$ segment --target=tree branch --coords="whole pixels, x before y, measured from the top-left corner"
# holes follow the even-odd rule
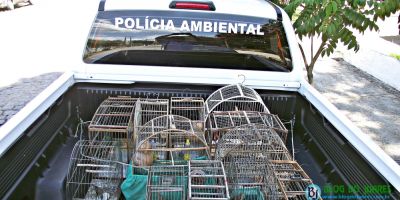
[[[299,42],[298,44],[300,49],[303,59],[306,69],[308,68],[308,64],[306,58],[305,53],[301,45],[300,44]]]
[[[323,41],[318,49],[318,50],[315,55],[314,55],[312,60],[309,66],[310,69],[308,70],[313,71],[314,66],[318,58],[322,52],[324,48],[325,44],[326,46],[326,41]]]

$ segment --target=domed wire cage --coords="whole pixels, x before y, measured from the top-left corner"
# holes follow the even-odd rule
[[[209,96],[206,101],[205,106],[206,114],[205,118],[206,120],[213,111],[256,111],[261,112],[270,113],[267,107],[266,107],[259,94],[253,89],[240,84],[230,85],[221,88],[216,91]]]
[[[101,199],[105,197],[108,199],[119,199],[120,195],[120,191],[119,186],[123,178],[123,172],[122,165],[118,162],[121,162],[122,158],[119,141],[99,141],[79,140],[75,145],[72,152],[70,160],[66,183],[66,199]]]
[[[266,199],[301,199],[305,198],[305,188],[313,182],[311,180],[297,162],[293,160],[290,154],[282,140],[274,130],[264,125],[256,124],[248,124],[234,128],[229,131],[218,141],[216,153],[216,159],[221,160],[224,164],[230,186],[230,191],[232,198],[236,195],[243,196],[247,199],[259,199],[252,196],[255,192],[259,195],[263,194]],[[255,184],[258,188],[256,190],[251,186]]]
[[[133,157],[133,164],[141,166],[148,166],[160,164],[171,164],[173,165],[185,163],[186,164],[188,160],[195,159],[207,159],[209,155],[207,151],[208,147],[204,137],[204,132],[200,131],[196,131],[195,124],[194,122],[184,117],[175,115],[165,115],[152,119],[141,127],[137,134],[136,147],[136,151]]]
[[[253,89],[240,84],[226,86],[219,89],[210,95],[207,99],[205,105],[205,112],[206,110],[205,121],[206,131],[205,136],[209,146],[210,146],[210,153],[213,158],[215,151],[216,145],[218,138],[222,137],[224,131],[216,130],[215,123],[225,123],[224,125],[220,124],[226,130],[232,127],[238,126],[244,123],[244,121],[227,121],[230,120],[236,120],[229,118],[220,119],[224,121],[215,122],[215,118],[211,114],[216,113],[231,112],[248,111],[264,113],[270,113],[259,94]],[[232,117],[228,113],[227,117]],[[227,124],[231,122],[234,124]]]

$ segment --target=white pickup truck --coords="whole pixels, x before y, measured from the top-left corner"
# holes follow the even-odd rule
[[[88,37],[82,60],[82,71],[66,72],[4,125],[0,129],[0,198],[5,199],[321,199],[400,199],[400,166],[376,144],[349,121],[304,79],[302,59],[290,19],[283,10],[269,1],[259,0],[171,0],[132,1],[126,0],[102,0]],[[178,110],[196,110],[203,114],[195,119],[188,119],[194,116],[178,116]],[[104,157],[90,154],[99,151],[109,154],[119,151],[124,158]],[[133,173],[137,177],[144,176],[146,181],[131,185],[127,184]],[[270,156],[278,143],[284,159]],[[126,127],[119,121],[110,120],[118,116],[127,118]],[[205,160],[194,160],[200,154],[194,150],[204,150]],[[101,109],[115,106],[123,110],[106,112]],[[207,174],[212,167],[220,169],[219,174]],[[190,129],[179,128],[178,124],[189,123]],[[234,125],[237,116],[247,122]],[[200,102],[200,106],[184,108],[194,102]],[[104,189],[112,184],[116,186],[113,191]],[[169,123],[155,126],[165,118]],[[260,121],[250,121],[254,113]],[[153,114],[143,114],[145,109],[152,110]],[[139,175],[131,169],[146,171]],[[117,99],[123,102],[106,104]],[[280,127],[267,124],[275,121]],[[180,108],[173,104],[178,102],[183,103]],[[223,123],[232,123],[228,126],[218,127]],[[155,134],[143,135],[146,130]],[[99,140],[99,132],[106,134]],[[116,169],[121,169],[117,180]],[[121,114],[124,109],[128,109],[127,113]],[[107,120],[107,126],[100,125]],[[146,129],[149,124],[152,131]]]

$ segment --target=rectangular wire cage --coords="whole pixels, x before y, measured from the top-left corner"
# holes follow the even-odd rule
[[[253,200],[264,199],[279,199],[279,189],[277,179],[271,164],[270,165],[271,156],[284,149],[285,149],[281,139],[274,131],[263,131],[264,125],[246,124],[230,130],[219,139],[217,146],[216,155],[216,159],[223,162],[227,176],[231,197],[241,199],[249,199]],[[281,148],[277,148],[277,146],[281,146]]]
[[[120,191],[119,186],[122,180],[122,166],[118,163],[122,158],[121,151],[115,141],[96,141],[80,140],[75,145],[70,160],[66,183],[66,199],[87,199],[91,200],[104,198],[116,200],[120,198]]]
[[[277,180],[274,174],[274,172],[267,158],[253,153],[244,153],[235,152],[225,157],[223,161],[227,175],[227,181],[229,185],[230,192],[231,198],[236,199],[258,200],[271,199],[279,199],[280,193]]]
[[[125,150],[125,154],[130,155],[131,149],[130,139],[133,132],[133,117],[135,105],[137,99],[123,96],[117,97],[109,97],[100,104],[93,117],[88,129],[88,139],[98,141],[121,141],[121,147]]]
[[[286,199],[307,199],[304,192],[309,184],[313,184],[310,178],[296,161],[290,160],[275,160],[271,162],[276,176],[281,187],[282,197]]]
[[[172,97],[171,100],[171,115],[177,115],[188,118],[189,119],[194,123],[196,131],[204,131],[205,110],[204,103],[204,99],[199,97]]]
[[[132,140],[135,145],[136,138],[139,130],[142,129],[145,124],[155,118],[169,114],[169,100],[167,99],[138,99],[137,103],[136,104],[134,118],[134,134],[132,138]]]
[[[264,196],[267,199],[287,199],[292,198],[297,199],[301,199],[305,197],[304,191],[307,186],[312,183],[311,180],[297,162],[293,160],[290,154],[282,140],[276,132],[269,128],[267,128],[263,125],[247,124],[232,129],[225,134],[219,141],[217,145],[216,155],[216,159],[221,160],[224,164],[230,189],[231,197],[235,197],[249,199],[259,199]]]
[[[281,121],[278,116],[269,113],[250,111],[213,111],[210,115],[207,125],[207,140],[210,147],[210,151],[212,156],[214,156],[217,140],[222,137],[226,132],[236,127],[243,125],[249,124],[253,124],[264,125],[258,127],[264,129],[267,131],[272,131],[277,133],[281,138],[284,143],[287,137],[288,131]]]
[[[230,199],[226,176],[225,172],[224,167],[221,161],[213,160],[192,160],[188,163],[189,173],[188,193],[189,199],[193,200],[198,199],[206,199],[211,200],[216,199],[221,200],[226,199],[226,200]]]
[[[187,199],[188,183],[188,169],[187,165],[174,166],[170,165],[166,165],[162,166],[154,166],[150,167],[148,174],[147,192],[146,199],[149,200],[180,200]]]

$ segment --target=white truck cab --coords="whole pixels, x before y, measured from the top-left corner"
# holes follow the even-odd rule
[[[400,199],[400,166],[343,115],[304,79],[302,58],[291,22],[285,11],[269,1],[261,0],[155,0],[142,1],[122,0],[101,0],[82,55],[76,59],[81,70],[65,73],[4,125],[0,129],[0,198],[5,199],[96,199],[143,199],[318,199],[325,198]],[[248,116],[256,114],[266,123],[264,116],[279,124],[286,134],[283,138],[263,139],[263,133],[255,131],[259,141],[246,143],[250,147],[258,146],[260,142],[271,145],[282,144],[282,152],[287,158],[284,162],[263,156],[266,151],[252,153],[258,158],[266,159],[265,172],[268,176],[261,176],[256,166],[246,159],[236,160],[246,173],[252,170],[258,173],[251,184],[239,184],[250,179],[237,171],[233,174],[231,168],[224,168],[219,163],[225,163],[211,156],[203,160],[189,160],[196,154],[179,151],[197,143],[193,139],[180,139],[178,144],[160,143],[150,135],[147,142],[137,143],[144,116],[137,111],[149,105],[159,113],[167,114],[147,121],[152,124],[151,132],[162,127],[155,125],[162,119],[174,121],[168,125],[169,129],[159,134],[160,138],[171,138],[180,133],[174,122],[193,124],[190,120],[177,117],[168,107],[175,108],[173,102],[202,102],[206,105],[195,107],[205,113],[204,123],[194,126],[204,131],[198,138],[205,136],[204,143],[208,153],[225,138],[212,138],[228,129],[218,129],[218,133],[213,132],[212,122],[218,124],[215,116],[225,115],[233,123],[232,113],[243,113],[247,120],[245,126],[235,127],[236,132],[260,126],[260,121],[252,122]],[[131,113],[123,115],[129,119],[126,138],[115,141],[112,134],[94,143],[91,130],[97,119],[110,119],[120,114],[116,111],[101,114],[102,108],[112,106],[129,108]],[[86,155],[111,148],[113,152],[122,151],[126,160],[108,160],[98,158],[93,162],[94,157]],[[140,155],[149,157],[153,165],[146,168],[135,165],[139,151],[152,151]],[[238,102],[257,103],[262,110],[251,110],[249,106],[239,106]],[[125,132],[112,129],[122,125],[117,123],[106,126],[106,132],[115,133]],[[174,154],[185,158],[186,164],[175,165]],[[117,177],[108,173],[123,166],[123,176]],[[225,101],[229,103],[229,109],[208,105]],[[238,138],[225,139],[227,146],[241,142]],[[113,192],[107,191],[100,183],[113,183]],[[212,175],[206,169],[217,166],[221,173]],[[132,187],[132,174],[136,175],[138,185]],[[157,160],[168,160],[167,165],[155,165]],[[116,98],[122,101],[116,104],[106,104]],[[269,133],[280,132],[275,128],[267,127]],[[160,169],[168,178],[159,179],[163,174],[155,174]],[[213,108],[220,108],[221,113],[211,113]],[[217,177],[226,177],[221,181],[209,181]],[[149,173],[135,174],[139,168]],[[177,173],[179,180],[171,177],[171,173]],[[87,152],[81,149],[96,146]],[[155,155],[166,150],[169,154]],[[133,192],[142,196],[128,196]],[[200,190],[212,187],[208,192]],[[198,181],[205,176],[206,182]],[[143,145],[142,149],[132,144]],[[192,171],[202,166],[201,171]],[[95,145],[103,144],[103,149]],[[152,195],[154,190],[159,195]],[[211,114],[215,119],[210,121]]]
[[[225,45],[238,45],[230,48],[239,55],[256,56],[246,62],[252,62],[261,56],[269,57],[261,62],[275,62],[274,66],[285,65],[284,70],[258,66],[258,67],[241,66],[229,57],[219,58],[231,63],[222,63],[216,58],[215,63],[201,63],[193,58],[193,63],[183,62],[179,64],[170,62],[154,62],[158,59],[134,60],[121,64],[135,64],[132,68],[122,65],[106,65],[110,64],[117,64],[110,61],[104,62],[100,60],[95,61],[85,57],[85,63],[102,63],[101,67],[94,65],[86,65],[87,75],[81,78],[108,80],[107,76],[118,76],[128,81],[137,80],[141,81],[149,78],[169,82],[174,82],[178,79],[196,83],[235,83],[245,78],[247,85],[256,85],[264,87],[289,88],[298,88],[303,77],[303,62],[298,47],[294,31],[289,18],[283,10],[275,5],[262,0],[249,2],[245,1],[212,1],[213,10],[206,10],[170,8],[172,1],[144,1],[139,3],[128,1],[106,1],[102,4],[96,21],[89,36],[90,39],[98,38],[100,33],[104,38],[111,37],[104,34],[114,34],[119,30],[124,37],[118,39],[126,42],[125,48],[129,47],[140,50],[149,50],[150,46],[144,46],[140,49],[138,42],[142,36],[142,40],[154,40],[163,35],[176,34],[169,36],[171,41],[165,40],[168,38],[158,38],[164,44],[158,43],[160,50],[168,41],[171,49],[171,43],[179,38],[184,38],[188,40],[205,39],[200,36],[211,36],[214,41],[199,41],[198,45],[193,47],[191,54],[203,54],[220,51],[225,55],[229,49]],[[85,56],[102,49],[97,46],[93,47],[87,46]],[[202,43],[212,42],[220,49],[209,49]],[[182,53],[186,50],[181,46],[182,49],[172,49],[168,53]],[[266,34],[256,27],[271,26]],[[106,48],[106,52],[114,52],[116,47]],[[252,55],[246,50],[253,50],[251,45],[256,45]],[[173,23],[173,27],[167,27],[168,20]],[[160,21],[164,19],[163,28]],[[263,45],[258,41],[263,40]],[[273,24],[276,30],[272,29]],[[256,32],[260,30],[262,34]],[[204,48],[195,50],[194,48]]]

